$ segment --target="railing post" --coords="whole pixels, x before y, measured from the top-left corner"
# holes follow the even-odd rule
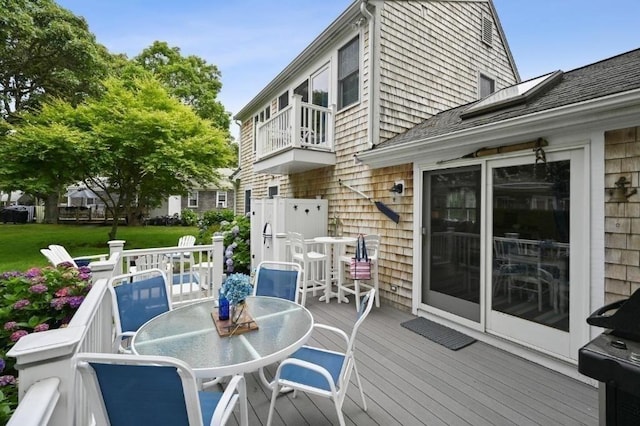
[[[123,258],[122,254],[126,240],[112,240],[108,242],[109,247],[109,251],[110,257],[115,253],[119,253],[117,264],[115,267],[115,270],[118,271],[118,274],[128,272],[129,265],[125,265],[126,269],[122,266]],[[106,212],[105,215],[106,218]]]
[[[224,271],[224,237],[220,235],[215,235],[212,237],[213,251],[213,257],[212,261],[214,266],[213,271],[213,289],[220,288],[222,284],[223,277]],[[218,295],[212,295],[215,297]]]
[[[302,105],[302,96],[298,94],[294,94],[292,97],[291,124],[291,129],[292,133],[291,138],[291,143],[293,147],[299,148],[301,145],[301,121],[302,113],[301,109]]]
[[[336,104],[330,104],[329,107],[329,118],[326,123],[327,129],[326,128],[327,134],[326,132],[327,138],[327,147],[331,152],[335,152],[334,140],[335,126],[334,122],[336,113]]]
[[[84,334],[85,327],[70,327],[26,335],[20,339],[7,355],[16,358],[15,366],[19,373],[19,398],[21,402],[26,392],[32,385],[41,380],[52,377],[60,378],[59,390],[60,396],[49,423],[51,425],[71,425],[74,421],[74,409],[75,371],[73,358],[77,346]]]

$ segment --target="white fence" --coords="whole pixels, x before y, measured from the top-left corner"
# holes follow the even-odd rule
[[[30,334],[20,339],[7,355],[16,357],[16,367],[19,371],[19,384],[20,404],[9,422],[9,426],[26,426],[45,425],[60,426],[93,424],[79,377],[76,373],[74,357],[78,352],[97,352],[104,353],[112,351],[114,337],[111,296],[107,288],[107,279],[143,262],[135,263],[140,258],[164,256],[172,260],[172,265],[180,276],[179,281],[172,283],[172,287],[179,286],[180,290],[173,294],[175,303],[183,303],[212,295],[214,287],[222,281],[223,247],[222,237],[214,237],[213,244],[190,248],[174,247],[122,251],[124,241],[110,241],[110,260],[91,263],[92,275],[95,280],[92,289],[66,328]],[[197,290],[188,294],[182,289],[193,270],[197,263],[201,264],[197,272],[203,274]]]

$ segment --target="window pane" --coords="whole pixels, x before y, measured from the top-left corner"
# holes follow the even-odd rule
[[[312,78],[312,104],[327,107],[329,103],[328,101],[329,95],[329,72],[327,68]]]
[[[481,74],[480,77],[480,98],[483,98],[489,95],[495,91],[495,81],[492,79],[486,76]]]
[[[302,102],[307,102],[308,104],[309,96],[309,84],[308,80],[306,80],[294,89],[294,94],[302,96]]]
[[[338,51],[338,107],[341,108],[357,102],[359,97],[359,38],[357,37]]]
[[[278,109],[281,110],[288,106],[289,102],[289,92],[287,91],[278,97]]]

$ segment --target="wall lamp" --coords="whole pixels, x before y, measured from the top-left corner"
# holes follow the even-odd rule
[[[627,177],[621,176],[615,183],[615,187],[609,191],[609,195],[612,197],[608,200],[611,202],[625,202],[629,200],[627,199],[639,191],[635,188],[631,189],[631,191],[627,192],[626,185],[630,185],[632,183],[625,178]]]
[[[404,181],[396,181],[389,191],[395,194],[401,195],[403,193],[404,187]]]

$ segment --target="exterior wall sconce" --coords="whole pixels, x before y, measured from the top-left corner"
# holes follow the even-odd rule
[[[616,187],[610,190],[609,193],[610,197],[609,202],[625,202],[629,200],[627,199],[638,192],[636,188],[631,189],[628,193],[626,185],[630,185],[632,183],[625,178],[627,177],[621,176],[615,183]]]
[[[389,191],[395,194],[394,195],[394,197],[397,193],[397,195],[401,195],[403,194],[404,186],[404,181],[396,181]]]

